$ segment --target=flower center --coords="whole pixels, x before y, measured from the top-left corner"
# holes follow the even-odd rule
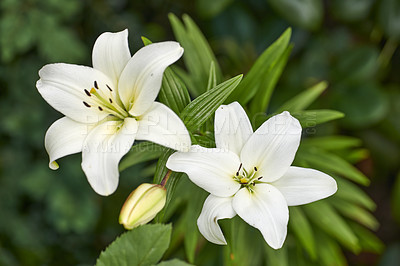
[[[129,117],[129,113],[125,109],[115,90],[112,89],[109,85],[105,84],[105,86],[100,83],[100,87],[96,80],[94,82],[94,86],[90,90],[84,89],[84,93],[86,94],[87,100],[82,103],[88,108],[96,108],[100,111],[106,112],[123,120],[124,118]]]
[[[234,176],[234,180],[241,184],[242,188],[244,187],[250,190],[251,191],[252,190],[252,186],[256,186],[255,185],[260,182],[258,181],[263,177],[258,175],[257,171],[258,171],[257,167],[255,167],[250,170],[245,169],[241,163],[238,170]]]

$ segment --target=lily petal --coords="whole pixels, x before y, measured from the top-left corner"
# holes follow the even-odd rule
[[[203,207],[202,211],[197,221],[197,223],[200,233],[209,241],[216,244],[221,245],[225,245],[227,244],[224,236],[218,223],[219,219],[233,218],[236,214],[232,207],[232,197],[228,197],[224,198],[213,196],[211,193],[205,201]]]
[[[180,58],[183,52],[183,48],[176,42],[163,42],[147,45],[136,52],[127,64],[122,73],[119,81],[118,90],[121,99],[126,108],[132,116],[139,116],[145,113],[149,109],[156,98],[161,87],[163,73],[166,68]]]
[[[172,110],[163,104],[154,101],[151,107],[143,116],[138,118],[139,125],[136,139],[141,140],[147,140],[180,151],[188,151],[191,144],[190,136],[183,122]]]
[[[263,177],[262,180],[268,182],[272,182],[280,178],[287,170],[292,163],[300,143],[301,133],[301,126],[298,120],[285,111],[278,115],[272,117],[262,124],[252,135],[245,144],[241,152],[240,157],[244,167],[248,169],[255,167],[259,168],[258,175]]]
[[[119,78],[124,68],[131,57],[128,44],[128,30],[126,29],[120,32],[114,33],[106,32],[100,35],[97,39],[94,45],[92,54],[92,58],[93,68],[98,69],[110,78],[113,82],[111,87],[117,88]]]
[[[107,121],[97,126],[90,132],[85,140],[82,155],[82,168],[85,173],[90,184],[97,193],[104,196],[112,194],[117,189],[119,176],[118,165],[120,160],[130,149],[134,142],[137,130],[137,121],[133,118],[126,118],[123,122],[119,121]]]
[[[285,174],[279,179],[271,184],[277,188],[284,196],[289,206],[293,206],[310,203],[330,196],[337,191],[337,185],[334,179],[325,173],[312,169],[291,166]]]
[[[100,71],[92,68],[78,65],[67,64],[61,63],[45,65],[39,72],[40,79],[37,81],[36,85],[39,92],[42,96],[52,107],[66,116],[78,122],[85,123],[96,123],[100,121],[108,115],[108,113],[99,110],[96,105],[95,100],[93,96],[88,96],[85,90],[89,92],[94,85],[94,81],[106,84],[111,84],[111,80]]]
[[[252,127],[248,117],[246,113],[242,107],[238,102],[234,102],[228,105],[221,105],[215,113],[215,137],[216,147],[229,150],[239,155],[241,150],[243,146],[249,138],[253,133]]]
[[[242,219],[250,225],[260,230],[265,240],[272,248],[277,249],[281,248],[285,240],[287,233],[287,227],[289,216],[288,207],[282,194],[274,187],[268,184],[258,184],[253,187],[254,191],[252,192],[245,188],[243,188],[234,196],[232,204],[234,210]]]
[[[47,131],[45,137],[45,148],[48,153],[50,158],[49,167],[54,170],[58,169],[59,167],[55,160],[71,154],[77,153],[82,151],[83,143],[88,133],[93,127],[92,125],[80,123],[73,120],[67,117],[62,117],[64,118],[59,119],[52,124]]]
[[[168,160],[166,166],[173,171],[181,172],[185,172],[193,183],[214,195],[220,197],[229,197],[235,194],[240,189],[240,184],[233,179],[234,176],[239,167],[240,163],[238,156],[232,152],[223,150],[216,148],[204,148],[197,145],[193,145],[188,152],[177,152],[171,155]]]

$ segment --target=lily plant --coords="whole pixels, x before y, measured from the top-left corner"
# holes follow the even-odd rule
[[[325,198],[335,193],[337,189],[336,181],[325,173],[312,169],[291,166],[300,143],[302,129],[298,120],[286,112],[273,116],[265,122],[254,132],[245,111],[239,103],[235,102],[228,105],[221,105],[215,114],[215,138],[216,148],[205,148],[198,145],[193,145],[188,152],[177,152],[171,155],[167,162],[167,167],[173,171],[185,172],[193,183],[210,193],[204,204],[203,208],[197,222],[199,230],[204,237],[209,241],[216,244],[226,244],[225,238],[218,224],[218,219],[232,218],[237,214],[246,222],[260,231],[268,244],[275,249],[281,248],[286,238],[289,215],[288,206],[294,206],[308,203]]]
[[[59,167],[56,160],[70,154],[82,152],[82,167],[92,188],[100,195],[108,195],[114,192],[118,186],[119,176],[118,165],[121,158],[129,151],[135,140],[147,140],[176,150],[185,151],[190,147],[191,143],[189,134],[181,119],[168,107],[155,101],[161,87],[163,73],[166,68],[180,58],[183,53],[183,48],[176,42],[164,42],[151,44],[142,48],[131,56],[128,44],[128,30],[115,33],[104,33],[99,36],[94,45],[92,55],[92,61],[93,67],[60,63],[45,65],[39,72],[40,77],[36,85],[39,92],[50,105],[65,116],[54,122],[47,131],[45,138],[45,146],[50,158],[49,168],[55,169]]]

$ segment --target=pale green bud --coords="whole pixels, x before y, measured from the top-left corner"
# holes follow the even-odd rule
[[[119,223],[123,225],[127,229],[132,229],[140,225],[145,224],[152,220],[161,210],[164,206],[166,201],[166,189],[160,185],[143,183],[138,187],[129,195],[122,208],[120,214],[119,219]]]

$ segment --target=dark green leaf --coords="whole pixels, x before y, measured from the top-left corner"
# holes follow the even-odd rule
[[[383,0],[379,2],[379,6],[378,21],[383,29],[386,35],[397,40],[400,40],[400,15],[399,17],[400,9],[400,2],[396,0]]]
[[[162,147],[154,143],[150,142],[142,142],[134,145],[131,149],[128,154],[124,156],[120,164],[119,165],[119,171],[123,171],[127,168],[139,163],[155,159],[159,157],[162,153],[163,149]]]
[[[181,115],[185,124],[189,131],[194,130],[198,128],[208,120],[238,85],[242,78],[242,74],[222,83],[210,90],[204,93],[198,97],[188,105],[185,108],[182,112]]]
[[[172,227],[171,225],[153,224],[147,224],[136,228],[123,234],[107,247],[107,249],[101,253],[96,264],[98,266],[121,265],[149,265],[157,263],[159,261],[169,245]]]
[[[326,234],[320,233],[316,235],[317,237],[317,241],[318,257],[319,257],[317,265],[328,266],[333,266],[331,265],[340,266],[346,266],[347,264],[346,259],[340,247],[336,241],[331,238],[329,238]]]
[[[332,110],[304,110],[306,111],[302,111],[291,113],[294,117],[298,119],[300,123],[303,128],[313,127],[319,124],[345,117],[344,116],[344,114],[338,111]]]
[[[300,242],[302,247],[306,250],[312,259],[316,259],[317,256],[314,236],[313,232],[312,227],[309,222],[301,207],[290,207],[289,210],[289,226],[294,232],[297,238]],[[270,264],[273,265],[275,264]]]
[[[301,145],[308,148],[315,147],[323,149],[328,151],[345,149],[357,147],[361,146],[362,142],[361,140],[353,137],[348,136],[332,135],[333,136],[316,137],[303,139],[301,143]]]
[[[360,244],[364,251],[371,252],[379,254],[384,250],[385,246],[379,238],[374,234],[370,231],[363,227],[355,223],[350,224],[353,230],[359,239],[360,240]]]
[[[371,211],[373,211],[376,209],[376,205],[372,199],[359,187],[354,184],[353,183],[342,178],[336,177],[338,178],[335,178],[338,186],[338,190],[335,195],[335,197],[343,199],[348,202],[350,202],[361,205]]]
[[[174,259],[170,260],[161,262],[158,264],[156,265],[159,266],[188,266],[192,265],[178,259]]]

